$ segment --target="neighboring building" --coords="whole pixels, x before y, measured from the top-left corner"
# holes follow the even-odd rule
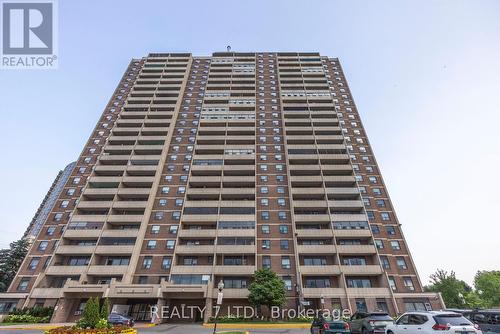
[[[66,183],[71,174],[72,171],[76,164],[76,162],[72,162],[65,167],[64,170],[59,171],[49,190],[43,200],[29,225],[24,233],[23,238],[26,238],[30,240],[35,240],[38,234],[42,228],[47,219],[47,218],[51,211]]]
[[[287,287],[287,307],[369,309],[385,309],[394,314],[409,310],[444,307],[439,294],[424,292],[339,62],[315,53],[224,53],[206,57],[194,57],[189,54],[153,54],[131,62],[77,162],[72,174],[8,292],[0,295],[4,303],[14,303],[18,306],[57,305],[53,322],[72,321],[79,317],[86,299],[92,296],[108,297],[111,303],[128,311],[135,319],[148,320],[150,305],[207,307],[206,317],[211,314],[220,280],[225,283],[223,312],[227,312],[227,306],[247,305],[248,286],[256,269],[268,266],[282,277]]]

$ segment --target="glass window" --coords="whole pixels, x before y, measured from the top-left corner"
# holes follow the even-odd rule
[[[270,240],[262,240],[262,249],[270,249],[271,247]]]
[[[261,225],[261,230],[263,234],[269,234],[270,232],[270,226],[268,225]]]
[[[151,234],[158,234],[160,230],[160,225],[152,225],[151,228]]]
[[[281,234],[287,234],[288,232],[288,226],[286,225],[280,225],[279,228]]]
[[[173,248],[174,250],[175,244],[175,240],[167,240],[166,245],[166,249],[172,250]]]
[[[289,248],[289,241],[287,240],[280,240],[280,249],[284,250],[288,250]]]
[[[149,240],[147,243],[147,249],[155,249],[157,244],[156,240]]]
[[[283,269],[289,269],[291,268],[291,264],[290,259],[288,256],[283,256],[281,259],[281,264]]]
[[[143,259],[143,263],[142,267],[145,269],[150,269],[152,265],[152,257],[146,257]]]
[[[48,241],[40,241],[40,242],[37,249],[40,251],[45,251],[48,245]]]
[[[267,268],[270,269],[271,267],[271,260],[270,256],[263,256],[262,260],[262,264],[263,268]]]
[[[399,250],[401,249],[399,241],[393,240],[394,241],[390,241],[391,246],[393,250]]]

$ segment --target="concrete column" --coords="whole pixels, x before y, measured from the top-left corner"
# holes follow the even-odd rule
[[[211,298],[206,298],[205,310],[203,320],[206,324],[209,320],[211,316],[212,318],[213,304],[213,299]]]
[[[159,324],[166,321],[166,319],[162,319],[162,309],[165,305],[166,307],[165,299],[161,298],[158,298],[157,303],[158,312],[158,317],[156,317],[153,313],[153,316],[151,322],[157,324]]]
[[[50,322],[53,323],[62,323],[67,322],[67,320],[70,314],[72,307],[74,303],[74,299],[70,299],[62,297],[58,301],[55,307],[54,312],[52,318]]]

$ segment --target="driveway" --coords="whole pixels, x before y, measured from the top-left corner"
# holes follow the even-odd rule
[[[212,334],[214,329],[210,328],[202,327],[201,325],[181,324],[164,324],[158,326],[147,328],[138,328],[138,333],[155,333],[178,334]],[[240,331],[258,334],[276,333],[287,334],[304,334],[309,333],[308,329],[232,329],[218,329],[217,332]]]

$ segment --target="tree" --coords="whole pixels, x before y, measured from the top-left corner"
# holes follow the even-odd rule
[[[95,328],[101,318],[100,315],[99,303],[99,299],[90,297],[86,303],[83,311],[81,319],[78,321],[77,326],[81,328]]]
[[[256,271],[254,275],[254,281],[250,284],[249,289],[250,293],[248,299],[251,304],[257,307],[259,307],[263,305],[268,307],[269,311],[274,306],[283,306],[286,300],[285,295],[286,291],[284,282],[278,277],[276,273],[267,268],[264,268]]]
[[[9,249],[4,249],[0,250],[0,292],[6,291],[14,278],[16,273],[20,267],[24,259],[27,254],[30,244],[27,239],[21,239],[11,243]]]
[[[108,319],[108,316],[110,311],[110,307],[108,298],[105,298],[102,304],[100,314],[100,318],[103,319]]]
[[[480,297],[484,304],[484,307],[500,307],[500,271],[478,271],[475,276],[474,281],[474,285],[476,292]]]
[[[447,307],[450,308],[467,308],[466,299],[467,295],[472,292],[472,288],[463,281],[456,278],[454,270],[449,273],[439,268],[435,273],[430,276],[431,285],[425,287],[425,291],[440,292]]]

